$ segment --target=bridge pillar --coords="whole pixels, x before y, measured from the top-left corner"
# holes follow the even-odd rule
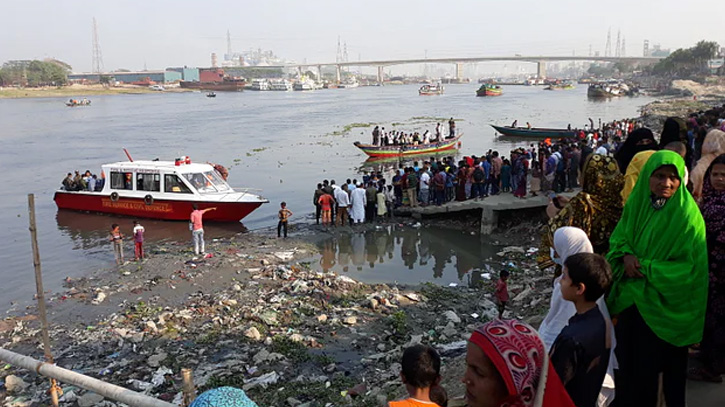
[[[297,73],[297,78],[301,78],[303,70],[304,69],[300,66],[299,65],[296,69]]]
[[[540,78],[546,78],[546,65],[545,61],[539,61],[537,64],[537,77]]]
[[[341,81],[341,67],[340,65],[336,65],[336,82],[338,85]]]
[[[378,66],[377,69],[377,83],[381,85],[383,85],[384,81],[384,67],[382,66]]]
[[[317,82],[322,82],[322,66],[320,65],[318,65],[317,68],[318,75],[317,80]]]
[[[463,63],[456,63],[456,73],[455,77],[458,82],[462,81],[463,77]]]

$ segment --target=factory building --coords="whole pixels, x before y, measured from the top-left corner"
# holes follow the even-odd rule
[[[158,83],[170,83],[182,80],[182,72],[167,70],[165,71],[153,71],[131,72],[112,72],[102,74],[105,76],[109,76],[113,82],[114,81],[129,84],[135,82],[140,82],[148,80]],[[100,74],[96,73],[72,73],[68,75],[68,80],[72,82],[100,82]]]
[[[181,80],[186,81],[200,81],[200,73],[198,68],[178,67],[173,67],[171,68],[167,68],[167,71],[172,71],[176,72],[181,73]]]

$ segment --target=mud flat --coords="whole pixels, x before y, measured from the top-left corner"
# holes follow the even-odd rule
[[[22,88],[6,87],[0,87],[0,98],[23,98],[76,97],[84,97],[100,95],[131,94],[165,93],[169,92],[176,93],[193,91],[188,89],[183,89],[176,87],[163,85],[165,89],[164,91],[155,91],[143,86],[126,85],[107,87],[100,85],[83,85],[75,84],[70,86],[56,87]]]
[[[150,259],[100,271],[83,279],[67,280],[65,291],[49,295],[51,336],[58,365],[166,400],[181,400],[181,368],[191,368],[199,391],[227,384],[245,389],[259,405],[324,406],[328,403],[367,406],[380,405],[404,394],[399,378],[401,349],[418,342],[434,345],[444,357],[444,382],[452,397],[464,395],[460,380],[465,341],[475,327],[497,315],[492,293],[500,269],[510,269],[511,310],[505,314],[537,325],[547,309],[552,277],[535,268],[535,250],[531,237],[537,226],[533,224],[525,231],[520,227],[508,231],[500,240],[517,240],[526,245],[501,247],[497,255],[481,261],[480,267],[472,269],[470,283],[443,287],[429,283],[417,286],[360,283],[346,276],[320,271],[316,246],[310,243],[312,233],[303,233],[301,238],[280,239],[261,233],[249,233],[210,242],[208,258],[195,258],[185,245],[167,243],[148,248]],[[6,365],[0,372],[0,399],[13,406],[47,405],[47,379]],[[0,346],[41,359],[39,325],[31,310],[17,310],[15,316],[0,321]],[[99,396],[63,383],[62,406],[89,405]],[[111,400],[95,405],[116,406]]]

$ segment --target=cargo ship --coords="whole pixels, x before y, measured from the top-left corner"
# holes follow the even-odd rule
[[[243,91],[247,81],[243,78],[231,77],[225,74],[224,70],[219,68],[211,68],[207,69],[199,69],[199,81],[180,81],[180,88],[191,89],[197,89],[211,91]]]

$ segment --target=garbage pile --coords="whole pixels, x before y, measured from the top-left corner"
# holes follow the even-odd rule
[[[479,269],[470,270],[470,284],[444,287],[429,283],[416,287],[360,283],[344,275],[322,272],[298,258],[310,255],[294,250],[270,252],[266,255],[246,258],[240,275],[249,276],[222,287],[194,292],[179,306],[161,306],[152,300],[121,303],[119,309],[88,327],[52,325],[51,338],[57,365],[174,403],[181,404],[181,368],[192,368],[197,391],[227,385],[243,388],[258,405],[300,407],[354,405],[381,405],[405,394],[399,378],[402,349],[417,343],[433,344],[442,354],[444,365],[464,356],[467,337],[478,325],[498,315],[492,293],[501,268],[510,270],[509,290],[512,300],[505,317],[521,319],[536,324],[544,317],[551,289],[551,276],[542,274],[535,266],[535,248],[503,247],[495,258],[485,259]],[[48,381],[31,373],[0,364],[0,398],[6,406],[22,407],[48,404]],[[38,321],[7,319],[0,333],[0,346],[41,359]],[[119,406],[115,402],[63,382],[62,406]],[[216,248],[217,260],[233,264],[245,254]],[[83,301],[108,305],[103,289]],[[457,389],[461,371],[444,378],[444,382]],[[185,263],[183,273],[200,273],[197,263]]]

